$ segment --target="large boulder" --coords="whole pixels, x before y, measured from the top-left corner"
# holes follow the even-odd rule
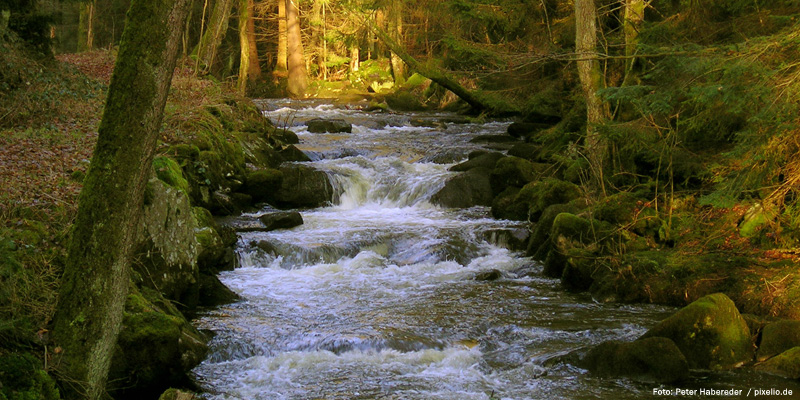
[[[281,185],[274,197],[276,205],[287,208],[320,207],[332,203],[335,199],[335,194],[334,189],[329,177],[326,173],[304,165],[289,164],[285,165],[280,168],[283,178]]]
[[[449,168],[450,171],[459,172],[464,172],[474,168],[485,168],[490,170],[494,169],[499,160],[505,157],[502,153],[496,152],[482,152],[470,158],[466,161]]]
[[[432,196],[431,202],[444,207],[455,208],[467,208],[475,206],[487,206],[491,204],[493,196],[489,180],[489,170],[485,168],[475,168],[465,172],[461,173],[447,180],[444,187]]]
[[[542,174],[534,164],[527,160],[516,157],[506,157],[497,161],[494,169],[492,170],[490,178],[491,187],[495,194],[502,193],[508,186],[522,187],[538,178]]]
[[[494,198],[491,205],[491,214],[496,219],[501,219],[523,221],[528,220],[528,206],[524,202],[520,202],[518,196],[520,189],[513,186],[509,186]]]
[[[550,237],[554,220],[560,213],[576,213],[580,211],[583,206],[576,201],[565,204],[555,204],[545,209],[535,226],[527,245],[526,256],[530,256],[539,261],[544,261],[550,251],[553,247]]]
[[[686,359],[674,342],[670,339],[658,337],[653,337],[630,342],[606,341],[591,349],[581,361],[581,366],[596,375],[604,377],[627,377],[646,382],[669,383],[680,381],[689,377],[689,367]]]
[[[529,143],[517,143],[508,151],[508,155],[523,158],[533,162],[549,162],[548,155],[541,145]]]
[[[280,187],[284,176],[280,170],[268,168],[253,171],[249,171],[246,176],[246,182],[242,189],[243,193],[250,195],[255,202],[269,201],[274,199],[274,194]]]
[[[762,372],[780,376],[790,379],[796,380],[800,379],[800,346],[790,349],[755,366],[755,370]]]
[[[761,341],[757,353],[757,361],[763,361],[792,348],[800,346],[800,321],[794,320],[781,320],[767,324],[763,329]]]
[[[580,188],[575,184],[553,178],[545,178],[543,180],[529,183],[524,186],[520,191],[517,197],[517,202],[528,205],[527,210],[530,220],[534,222],[538,221],[543,211],[551,205],[568,203],[582,196]]]
[[[157,179],[151,179],[148,183],[140,239],[137,244],[133,263],[134,281],[138,284],[158,290],[166,298],[177,302],[188,308],[194,307],[198,301],[198,247],[195,240],[195,218],[187,196],[183,191],[169,186]]]
[[[326,119],[316,118],[306,122],[308,131],[312,133],[348,133],[352,132],[352,125],[344,120],[342,119]]]
[[[109,388],[115,398],[154,398],[171,386],[184,386],[188,380],[187,373],[204,359],[207,352],[207,338],[195,328],[171,303],[149,288],[143,288],[140,292],[133,288],[127,299],[121,329],[113,357],[109,377]]]
[[[224,270],[231,270],[234,268],[235,256],[233,251],[233,247],[237,240],[237,236],[232,228],[219,226],[207,209],[200,207],[194,207],[193,210],[196,223],[195,237],[198,247],[198,255],[197,262],[200,273],[214,274]]]
[[[303,224],[303,220],[302,215],[298,212],[276,212],[265,214],[259,217],[259,221],[265,225],[265,231],[270,231],[280,229],[289,229]]]
[[[732,300],[722,293],[716,293],[700,298],[658,324],[647,332],[641,338],[662,337],[672,339],[686,357],[691,368],[714,369],[725,369],[738,366],[753,359],[753,346],[749,329]]]

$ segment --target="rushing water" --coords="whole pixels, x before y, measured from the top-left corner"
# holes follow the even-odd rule
[[[565,355],[605,340],[632,340],[673,310],[657,306],[598,304],[586,296],[564,293],[557,281],[540,276],[540,266],[503,246],[502,232],[526,228],[518,222],[491,220],[485,207],[451,211],[431,205],[428,200],[452,174],[446,169],[478,147],[468,141],[477,135],[503,132],[508,123],[497,122],[480,124],[446,122],[452,115],[420,114],[410,115],[374,114],[312,102],[265,102],[269,118],[299,133],[302,148],[314,158],[313,166],[329,173],[341,194],[337,204],[313,210],[301,210],[306,224],[293,229],[242,234],[238,245],[240,268],[221,274],[222,281],[243,297],[243,301],[207,313],[198,324],[215,332],[209,358],[193,371],[211,399],[623,399],[652,398],[653,385],[625,380],[597,379],[569,363]],[[759,375],[697,373],[687,387],[745,388],[765,382]],[[343,118],[354,125],[352,134],[308,134],[304,122],[314,117]],[[477,273],[499,270],[503,277],[494,281],[474,280]]]

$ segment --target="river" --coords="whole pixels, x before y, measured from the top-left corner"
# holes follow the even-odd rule
[[[221,280],[244,298],[240,302],[204,313],[196,324],[215,333],[209,358],[193,371],[209,399],[595,399],[651,399],[656,385],[624,379],[598,379],[568,362],[569,354],[606,340],[632,340],[675,310],[668,307],[596,303],[586,295],[564,292],[558,281],[541,276],[541,266],[504,246],[504,233],[526,228],[518,222],[492,220],[486,207],[452,210],[435,207],[428,201],[451,175],[446,169],[480,147],[469,140],[477,135],[503,133],[509,122],[467,123],[455,115],[426,113],[410,114],[365,113],[355,108],[310,101],[263,101],[269,119],[298,133],[302,149],[312,157],[311,165],[330,174],[340,195],[335,205],[301,212],[306,223],[294,229],[241,234],[237,249],[240,267],[220,275]],[[774,383],[756,374],[695,372],[691,381],[680,387],[745,388]],[[316,117],[344,119],[353,124],[353,133],[315,134],[307,132],[305,122]],[[502,278],[488,282],[474,279],[479,273],[498,270]],[[256,218],[266,211],[245,215]]]

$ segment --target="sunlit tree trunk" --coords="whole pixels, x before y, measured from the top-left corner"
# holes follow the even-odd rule
[[[287,27],[288,61],[288,78],[287,89],[290,96],[294,98],[300,98],[304,97],[307,86],[307,75],[300,27],[299,10],[294,0],[286,0]]]
[[[582,86],[587,110],[587,131],[585,141],[585,153],[591,167],[593,176],[599,188],[604,189],[603,165],[606,149],[606,145],[598,133],[597,127],[605,118],[602,102],[597,95],[598,90],[602,88],[603,78],[599,63],[596,56],[597,36],[596,22],[597,18],[594,0],[574,0],[576,23],[576,48],[578,76]]]
[[[402,43],[402,31],[403,27],[402,20],[403,4],[402,0],[392,0],[390,14],[389,34],[396,43]],[[394,79],[396,85],[402,85],[405,81],[405,66],[403,61],[396,53],[392,52],[391,55],[391,62]]]
[[[277,56],[277,60],[274,72],[278,76],[284,76],[288,73],[287,56],[287,50],[288,46],[287,41],[287,31],[286,8],[286,0],[278,0],[278,37]]]
[[[239,27],[240,49],[240,60],[239,73],[237,85],[239,93],[244,96],[246,92],[247,83],[255,81],[260,77],[261,71],[259,63],[255,35],[255,27],[253,17],[253,0],[239,0]]]
[[[638,43],[638,37],[641,30],[644,19],[644,13],[646,5],[645,0],[625,0],[624,21],[625,51],[626,56],[629,57],[626,61],[626,68],[624,84],[630,84],[634,80],[636,75],[634,71],[636,64],[636,60],[634,57],[636,54]]]
[[[195,53],[206,72],[210,69],[217,57],[218,49],[228,29],[228,27],[233,0],[217,0],[215,3],[205,31],[194,53]]]
[[[351,72],[356,72],[359,70],[360,64],[360,50],[357,44],[350,49],[350,57],[351,59],[350,64],[350,68]]]
[[[129,268],[140,229],[140,218],[144,202],[146,183],[152,172],[152,161],[158,139],[158,134],[180,44],[181,28],[188,9],[188,0],[132,0],[98,133],[98,139],[79,200],[78,212],[74,225],[54,318],[53,339],[62,349],[57,366],[68,399],[98,399],[105,396],[105,385],[112,355],[121,326],[124,306],[130,283]]]

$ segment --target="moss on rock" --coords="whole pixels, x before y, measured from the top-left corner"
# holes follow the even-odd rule
[[[648,331],[642,338],[663,337],[671,339],[686,357],[691,368],[716,369],[725,369],[738,366],[753,359],[753,346],[749,329],[732,300],[722,293],[715,293],[701,298],[683,308]]]
[[[530,220],[534,222],[538,221],[543,211],[548,207],[555,204],[564,204],[581,197],[581,190],[577,185],[554,178],[547,178],[540,181],[528,183],[519,191],[517,202],[527,204],[528,206],[528,213]]]
[[[168,157],[160,156],[153,159],[153,165],[157,178],[168,185],[179,190],[189,195],[189,184],[183,175],[180,165],[174,160]]]
[[[794,347],[776,356],[769,359],[754,368],[758,371],[763,372],[795,380],[800,379],[800,347]]]
[[[243,189],[244,193],[249,194],[255,202],[265,201],[269,201],[273,199],[276,192],[280,189],[283,178],[283,174],[280,170],[268,168],[255,171],[248,172],[246,176],[246,183]]]
[[[522,187],[538,178],[541,174],[530,161],[517,157],[510,156],[499,159],[491,173],[490,179],[491,187],[495,194],[502,193],[508,186]]]
[[[586,368],[593,374],[605,377],[629,377],[640,381],[666,383],[677,382],[689,377],[689,367],[685,357],[673,341],[667,338],[655,337],[627,343],[615,341],[604,342],[590,350],[580,363],[582,367]]]
[[[29,354],[13,352],[0,355],[0,398],[11,400],[57,400],[61,398],[55,382],[40,366],[42,362]]]
[[[800,321],[794,320],[780,320],[766,325],[763,329],[760,344],[757,353],[757,361],[763,361],[769,358],[777,355],[792,348],[800,346]]]

